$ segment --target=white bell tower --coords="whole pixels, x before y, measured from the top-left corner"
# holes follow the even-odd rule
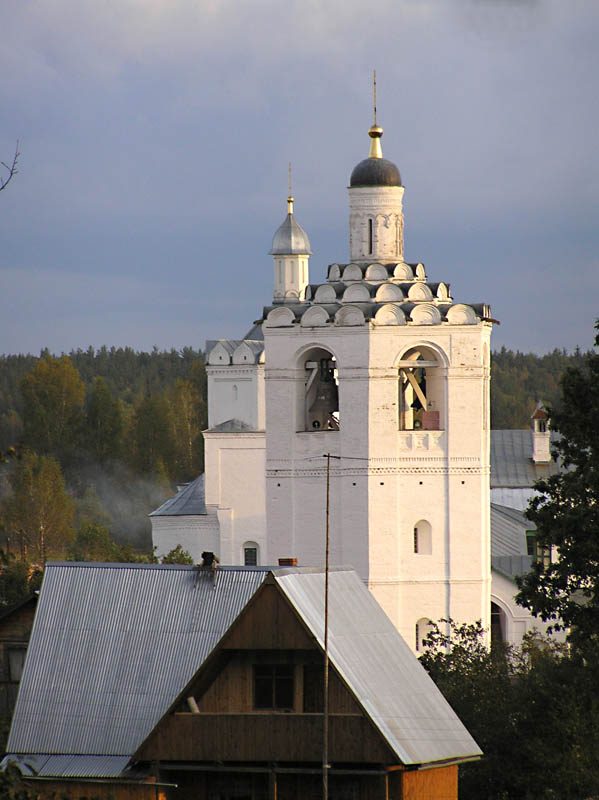
[[[266,499],[268,555],[272,563],[282,557],[296,557],[300,566],[321,565],[324,561],[326,454],[331,453],[330,496],[331,564],[353,564],[412,648],[420,649],[429,621],[449,616],[460,622],[478,619],[490,626],[489,347],[492,322],[488,305],[455,303],[448,283],[429,281],[423,264],[403,262],[403,188],[398,167],[382,157],[380,126],[370,128],[371,152],[352,172],[349,189],[350,263],[329,265],[326,283],[314,285],[298,274],[297,262],[310,254],[309,242],[291,246],[292,210],[272,241],[275,264],[275,303],[264,310],[262,326],[265,341]]]

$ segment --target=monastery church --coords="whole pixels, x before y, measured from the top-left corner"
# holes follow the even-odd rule
[[[538,470],[550,470],[549,434],[538,413],[534,431],[500,431],[496,443],[495,461],[503,467],[500,504],[491,506],[491,438],[489,404],[491,313],[487,303],[455,301],[448,282],[429,278],[423,264],[404,261],[403,187],[398,167],[382,155],[382,127],[370,127],[370,154],[352,170],[349,188],[349,262],[329,265],[324,283],[314,283],[310,275],[311,245],[307,234],[295,219],[291,196],[285,219],[273,237],[274,288],[272,301],[244,339],[207,342],[208,425],[205,436],[205,473],[151,514],[153,542],[160,556],[180,544],[199,562],[203,551],[214,552],[222,565],[276,565],[279,559],[295,558],[300,566],[324,565],[328,467],[329,477],[331,564],[353,566],[411,647],[419,651],[431,620],[450,617],[460,622],[479,620],[505,639],[517,642],[532,625],[544,627],[513,603],[514,575],[531,564],[522,507],[508,497],[528,492]],[[527,471],[523,480],[510,481],[516,450]]]

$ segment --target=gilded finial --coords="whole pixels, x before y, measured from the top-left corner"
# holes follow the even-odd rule
[[[287,200],[288,206],[288,213],[293,215],[293,207],[294,199],[292,195],[292,171],[291,162],[289,162],[288,169],[288,196]]]
[[[377,109],[376,86],[376,69],[373,72],[373,110],[374,108],[373,124],[369,130],[369,136],[371,137],[371,141],[369,157],[374,158],[382,158],[381,138],[383,133],[383,128],[377,125]]]

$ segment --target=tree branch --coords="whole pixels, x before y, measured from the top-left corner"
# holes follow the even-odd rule
[[[15,174],[17,174],[18,159],[20,155],[19,147],[19,143],[17,139],[15,151],[13,158],[12,163],[9,165],[2,161],[0,163],[8,172],[8,176],[5,178],[0,177],[0,191],[6,188],[6,187]]]

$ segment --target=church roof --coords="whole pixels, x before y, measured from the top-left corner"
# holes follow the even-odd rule
[[[242,420],[236,419],[229,419],[206,430],[205,433],[244,433],[257,432],[254,428]]]
[[[392,162],[383,158],[375,158],[369,157],[358,163],[351,173],[350,182],[350,187],[393,186],[401,186],[401,179],[399,171],[396,165]]]
[[[491,556],[500,556],[523,555],[527,554],[526,531],[536,529],[535,525],[525,517],[521,511],[491,502]]]
[[[174,516],[205,515],[207,512],[205,504],[205,477],[203,473],[193,481],[182,488],[175,496],[168,499],[159,507],[148,515],[151,517],[162,516]]]
[[[312,253],[310,242],[307,234],[295,219],[293,213],[288,213],[283,222],[275,233],[272,242],[271,255],[283,255],[304,254],[311,255]]]
[[[530,488],[536,480],[547,477],[560,471],[559,465],[554,461],[546,463],[535,463],[532,459],[532,442],[533,432],[529,429],[522,430],[491,430],[491,489],[506,488],[514,489],[519,488]]]

